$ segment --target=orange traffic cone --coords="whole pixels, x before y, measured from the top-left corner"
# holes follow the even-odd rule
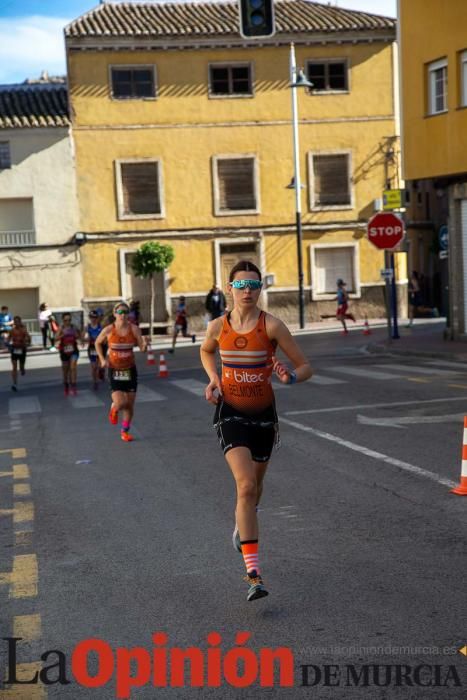
[[[467,496],[467,415],[464,418],[463,445],[462,452],[461,477],[459,485],[455,488],[451,490],[451,493]]]
[[[164,354],[162,353],[160,354],[159,373],[159,378],[166,378],[170,375],[169,374]]]
[[[371,333],[370,327],[369,326],[367,317],[365,316],[364,328],[363,333],[365,335],[370,335]]]
[[[148,345],[147,352],[147,365],[155,365],[156,363],[154,353],[151,347],[151,345]]]

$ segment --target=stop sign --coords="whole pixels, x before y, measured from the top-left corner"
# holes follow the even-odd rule
[[[378,213],[371,218],[368,223],[368,240],[372,242],[378,249],[385,250],[393,250],[403,239],[405,234],[403,221],[393,213],[388,212],[386,213]]]

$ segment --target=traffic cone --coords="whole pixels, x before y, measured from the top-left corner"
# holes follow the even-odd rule
[[[365,316],[364,328],[363,333],[365,335],[370,335],[371,333],[370,327],[369,326],[367,317]]]
[[[462,451],[461,476],[459,485],[455,488],[450,491],[457,495],[462,495],[467,496],[467,415],[464,418],[463,444]]]
[[[160,354],[159,373],[159,378],[168,378],[169,374],[164,354],[162,353]]]
[[[148,345],[147,352],[147,365],[155,365],[156,363],[154,353],[151,347],[151,345]]]

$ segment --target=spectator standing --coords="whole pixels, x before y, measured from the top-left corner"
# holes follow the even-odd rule
[[[40,330],[41,330],[42,337],[43,349],[47,349],[47,339],[49,338],[51,344],[50,351],[56,351],[55,344],[55,333],[58,329],[58,326],[48,305],[45,302],[40,305],[38,317]]]
[[[13,318],[9,312],[8,307],[4,305],[1,307],[0,314],[0,331],[1,345],[5,347],[8,335],[11,330],[13,326]]]
[[[421,297],[420,280],[419,275],[417,271],[413,270],[410,277],[408,285],[409,295],[409,321],[406,327],[411,327],[413,323],[415,309],[421,306]]]
[[[215,284],[214,284],[208,294],[205,301],[205,307],[210,316],[209,320],[213,320],[221,316],[225,313],[226,305],[226,301],[225,296],[220,288]]]

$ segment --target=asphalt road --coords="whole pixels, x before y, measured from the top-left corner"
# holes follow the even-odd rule
[[[316,376],[309,383],[278,389],[276,394],[281,424],[282,447],[273,454],[260,511],[260,558],[270,597],[247,604],[242,558],[231,547],[235,488],[212,429],[212,409],[201,395],[205,380],[196,347],[180,349],[169,361],[170,378],[160,380],[139,356],[141,386],[134,424],[135,443],[121,443],[117,429],[107,423],[108,393],[104,386],[96,395],[90,388],[88,364],[80,360],[78,398],[63,398],[58,367],[30,368],[17,394],[10,393],[8,372],[0,372],[0,444],[5,451],[0,455],[0,615],[2,637],[20,637],[17,664],[36,663],[47,649],[65,653],[68,685],[32,686],[5,686],[0,698],[114,699],[115,681],[96,689],[79,686],[71,675],[71,652],[81,640],[102,639],[113,649],[140,647],[153,654],[152,633],[164,631],[168,636],[167,648],[199,647],[206,659],[210,631],[222,635],[222,654],[238,646],[237,632],[251,632],[246,646],[257,654],[266,647],[288,647],[294,655],[294,687],[266,687],[232,688],[225,680],[220,688],[135,688],[132,698],[369,698],[466,698],[467,658],[456,651],[465,645],[466,499],[450,494],[449,488],[459,481],[463,420],[467,399],[467,376],[463,366],[430,359],[368,355],[362,335],[301,335],[299,342],[312,361]],[[351,664],[359,674],[364,665],[410,665],[440,666],[441,687],[397,686],[395,674],[385,688],[376,686],[371,668],[368,687],[346,685]],[[302,665],[316,665],[323,675],[314,686],[302,687]],[[7,664],[6,641],[0,647],[0,682]],[[420,681],[437,680],[426,666]],[[308,668],[308,682],[317,681],[317,669]],[[89,672],[96,673],[95,656],[90,656]],[[25,678],[33,676],[34,666],[24,667]],[[56,653],[39,666],[57,663]],[[326,686],[324,665],[332,666]],[[463,687],[453,686],[456,671]]]

